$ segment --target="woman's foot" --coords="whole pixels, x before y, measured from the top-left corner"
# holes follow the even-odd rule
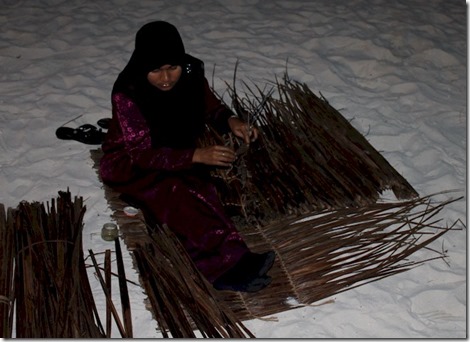
[[[263,289],[271,283],[272,279],[270,276],[265,275],[260,277],[255,278],[248,282],[244,281],[225,281],[220,279],[220,278],[215,281],[213,285],[216,290],[224,290],[242,292],[248,292],[250,293],[257,292]]]
[[[261,254],[255,253],[251,253],[250,259],[252,260],[248,261],[257,267],[256,265],[259,265],[258,274],[260,276],[267,274],[267,273],[272,267],[274,263],[275,259],[275,252],[273,251],[269,251]]]
[[[247,292],[256,292],[269,285],[272,279],[266,275],[273,265],[275,258],[275,254],[272,250],[261,254],[249,252],[244,255],[236,265],[221,276],[213,283],[214,287],[219,290],[229,290]]]

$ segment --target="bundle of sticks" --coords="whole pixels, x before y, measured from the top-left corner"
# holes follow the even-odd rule
[[[1,327],[2,337],[11,337],[14,328],[17,338],[66,337],[105,337],[104,332],[100,324],[88,279],[82,251],[82,221],[85,210],[82,198],[77,198],[72,202],[70,192],[61,192],[57,202],[52,200],[50,206],[35,202],[31,203],[22,201],[16,209],[8,208],[6,216],[2,205],[1,209],[0,229],[2,248],[0,253],[2,268],[0,282],[2,299],[1,306]],[[13,328],[13,321],[17,322]]]

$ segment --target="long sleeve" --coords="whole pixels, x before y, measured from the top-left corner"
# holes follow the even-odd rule
[[[192,159],[195,149],[152,148],[151,141],[150,132],[146,122],[135,103],[125,95],[121,93],[117,93],[112,96],[113,118],[104,143],[102,147],[104,155],[101,161],[100,171],[103,181],[110,183],[122,183],[133,179],[140,171],[176,171],[188,169],[193,166]]]

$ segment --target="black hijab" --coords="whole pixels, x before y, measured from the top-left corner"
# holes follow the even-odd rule
[[[180,35],[174,26],[164,21],[156,21],[144,25],[136,34],[135,49],[127,65],[118,77],[114,85],[112,93],[122,92],[135,101],[149,125],[153,147],[185,148],[194,147],[197,139],[204,129],[204,80],[202,62],[185,53],[185,49]],[[166,64],[182,66],[182,74],[176,85],[170,91],[163,91],[151,85],[147,79],[147,73]],[[201,72],[196,72],[197,68]]]

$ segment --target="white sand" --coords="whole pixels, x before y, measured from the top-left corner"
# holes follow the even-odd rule
[[[86,200],[84,249],[92,248],[96,254],[114,246],[98,237],[101,226],[111,218],[109,210],[89,155],[90,146],[73,141],[60,141],[55,136],[56,127],[82,114],[67,126],[74,127],[110,116],[110,93],[113,82],[131,54],[135,32],[143,23],[158,19],[168,20],[179,28],[188,52],[204,60],[209,80],[215,65],[214,86],[222,94],[226,88],[225,82],[231,82],[236,61],[240,61],[238,79],[262,84],[284,74],[287,65],[290,78],[304,82],[317,93],[321,91],[331,104],[342,112],[413,186],[422,196],[453,188],[461,191],[452,197],[466,195],[466,7],[463,1],[415,1],[355,0],[346,2],[326,0],[304,1],[214,0],[158,1],[1,0],[0,5],[0,60],[1,64],[0,115],[0,203],[13,208],[22,200],[46,202],[57,196],[57,191],[68,189]],[[447,262],[436,260],[410,271],[334,296],[334,303],[298,309],[275,315],[276,321],[252,320],[245,324],[259,338],[319,338],[438,337],[443,338],[466,337],[466,229],[448,233],[433,244],[432,248],[448,250]],[[158,337],[157,326],[142,303],[144,296],[140,287],[130,286],[135,337]],[[459,219],[466,221],[466,198],[447,207],[442,213],[443,224]],[[90,271],[90,278],[95,287],[97,304],[104,309],[102,292]],[[137,276],[130,266],[130,256],[126,255],[129,278],[136,280]],[[429,251],[421,251],[416,257],[423,258],[435,255]],[[120,337],[115,328],[112,336]]]

